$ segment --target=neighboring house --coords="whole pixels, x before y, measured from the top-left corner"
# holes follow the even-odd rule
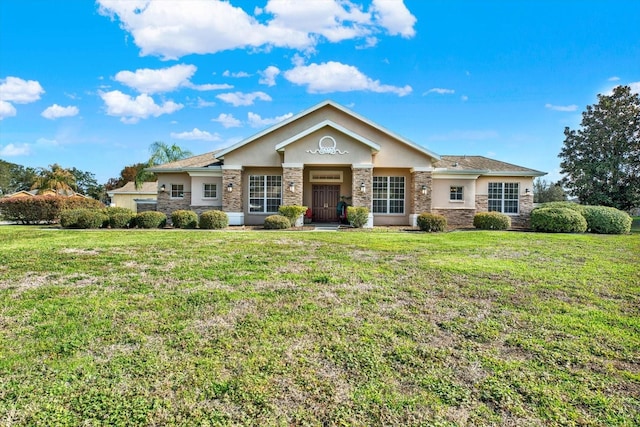
[[[40,196],[44,196],[48,195],[70,197],[90,198],[91,197],[69,190],[55,190],[49,189],[41,190],[39,189],[29,190],[30,191],[22,190],[5,196],[3,197],[10,198],[31,197]]]
[[[336,206],[343,196],[350,205],[367,207],[370,211],[368,226],[379,225],[415,225],[418,215],[423,211],[444,214],[451,226],[471,226],[475,212],[498,211],[511,215],[513,226],[526,226],[533,203],[533,179],[546,173],[479,156],[441,156],[392,132],[332,101],[325,101],[230,147],[179,161],[153,167],[148,170],[157,174],[159,187],[157,210],[169,214],[178,209],[190,209],[199,213],[209,209],[221,209],[228,214],[231,225],[261,225],[266,216],[277,213],[279,205],[304,205],[310,207],[313,222],[338,222]]]
[[[111,200],[110,206],[127,208],[137,212],[156,209],[158,190],[158,182],[143,182],[140,188],[135,188],[135,182],[127,182],[123,187],[106,192]]]

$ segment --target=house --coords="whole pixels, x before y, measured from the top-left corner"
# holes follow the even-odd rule
[[[39,196],[59,196],[68,197],[87,198],[91,197],[72,191],[74,190],[59,189],[61,190],[45,189],[44,190],[38,189],[34,189],[32,190],[22,190],[5,196],[3,197],[10,198],[32,197]]]
[[[120,188],[108,191],[107,194],[111,200],[110,206],[127,208],[137,212],[156,209],[158,190],[158,186],[157,182],[143,182],[140,188],[135,188],[135,182],[130,181]]]
[[[260,225],[265,217],[277,212],[280,205],[304,205],[310,207],[313,222],[338,222],[337,205],[341,199],[351,205],[367,207],[370,211],[368,225],[415,225],[418,215],[423,212],[439,213],[446,216],[450,225],[460,227],[471,226],[475,212],[498,211],[511,215],[513,226],[526,226],[533,203],[533,179],[546,173],[479,156],[441,156],[383,127],[332,101],[325,101],[230,147],[147,169],[158,176],[157,210],[169,214],[178,209],[188,209],[200,212],[211,209],[219,209],[227,212],[231,225]]]

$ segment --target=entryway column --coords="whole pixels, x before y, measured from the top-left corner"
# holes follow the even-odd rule
[[[303,205],[303,164],[291,163],[282,163],[283,173],[282,172],[283,197],[283,205]]]
[[[424,212],[431,212],[432,206],[432,168],[412,168],[411,171],[411,199],[412,204],[410,216],[410,221],[412,226],[417,226],[417,217]]]
[[[369,211],[369,219],[367,223],[364,227],[369,228],[373,227],[372,198],[373,170],[373,165],[369,164],[352,164],[352,205],[356,207],[366,207]]]
[[[242,171],[242,166],[232,165],[223,165],[222,168],[223,172],[222,179],[222,210],[227,213],[229,220],[229,225],[244,225],[243,198]]]

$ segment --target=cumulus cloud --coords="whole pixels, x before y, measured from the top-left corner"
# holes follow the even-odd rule
[[[373,7],[377,19],[382,26],[392,35],[400,35],[406,38],[410,38],[415,35],[415,31],[413,27],[417,20],[406,7],[402,1],[377,0],[373,0]]]
[[[217,94],[217,98],[234,106],[247,106],[252,105],[256,99],[264,101],[270,101],[273,99],[265,93],[260,91],[255,92],[247,93],[238,92],[230,93],[226,93],[218,95]]]
[[[621,78],[617,76],[613,76],[609,78],[608,81],[619,81],[620,79]]]
[[[47,108],[41,113],[42,117],[53,120],[58,118],[65,117],[71,117],[75,116],[79,113],[79,109],[75,106],[71,106],[63,107],[57,104],[53,104],[53,105]]]
[[[221,140],[220,136],[216,133],[212,134],[207,131],[202,131],[195,127],[192,131],[188,131],[179,133],[175,133],[173,132],[170,134],[171,138],[179,139],[184,140],[192,140],[215,141],[219,141]]]
[[[577,111],[578,107],[578,106],[574,104],[570,105],[563,106],[559,105],[554,105],[547,103],[546,105],[545,103],[545,108],[555,111],[568,112],[572,112]]]
[[[14,144],[10,143],[5,146],[0,147],[0,156],[5,157],[9,157],[27,155],[31,152],[29,144]]]
[[[289,113],[271,118],[263,118],[259,115],[250,111],[248,114],[248,122],[250,126],[255,128],[262,127],[278,123],[289,118],[293,116],[293,113]]]
[[[191,82],[190,80],[197,70],[197,66],[185,64],[178,64],[171,67],[160,69],[139,69],[133,72],[127,70],[118,72],[113,79],[141,93],[152,94],[170,92],[180,88],[185,87],[200,91],[221,90],[231,89],[233,86],[226,84],[207,84],[197,85]]]
[[[211,120],[211,121],[220,123],[224,128],[229,128],[240,127],[242,123],[239,119],[237,119],[231,114],[220,113],[218,117]]]
[[[412,92],[411,86],[407,85],[403,87],[381,84],[379,80],[373,80],[361,72],[354,66],[344,64],[337,62],[332,61],[319,64],[314,63],[309,65],[299,65],[292,69],[285,72],[284,77],[289,81],[298,85],[306,85],[308,93],[323,93],[338,92],[361,91],[368,91],[380,93],[393,93],[399,96],[405,96]]]
[[[270,86],[274,86],[276,77],[280,74],[280,70],[274,66],[269,66],[265,70],[258,72],[261,76],[258,83]]]
[[[117,90],[109,92],[103,92],[99,94],[105,104],[107,115],[119,117],[123,123],[131,124],[136,123],[141,119],[145,119],[151,116],[156,117],[165,114],[170,114],[183,108],[183,104],[178,104],[172,101],[167,101],[160,105],[156,103],[148,94],[142,94],[134,98]]]
[[[17,112],[12,103],[20,104],[31,103],[39,100],[41,95],[45,92],[39,82],[32,80],[25,80],[17,77],[9,76],[5,79],[0,79],[0,120],[9,117],[16,116]]]
[[[402,1],[375,0],[368,10],[352,1],[336,0],[310,1],[269,0],[265,6],[254,8],[253,13],[260,16],[260,20],[228,1],[208,0],[181,2],[173,2],[153,0],[98,0],[100,13],[120,22],[122,28],[132,35],[135,44],[140,48],[142,56],[155,55],[168,59],[174,59],[191,54],[206,54],[241,48],[258,49],[268,49],[272,46],[306,51],[311,50],[321,41],[338,42],[350,39],[369,39],[373,34],[385,31],[389,34],[410,37],[416,33],[413,27],[416,21]]]
[[[0,100],[0,120],[4,119],[4,118],[16,116],[17,113],[15,107],[10,103],[6,101]]]
[[[225,70],[222,75],[226,77],[240,78],[244,78],[252,76],[248,73],[243,71],[237,72],[235,72],[235,73],[228,70]]]
[[[455,92],[456,91],[452,89],[440,88],[431,88],[422,95],[428,95],[434,93],[442,95],[449,94],[454,94]]]

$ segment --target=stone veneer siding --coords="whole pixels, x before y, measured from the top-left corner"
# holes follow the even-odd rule
[[[283,187],[282,190],[282,201],[283,205],[303,205],[303,168],[295,168],[283,167],[282,182]],[[295,187],[294,192],[291,192],[289,188],[292,181]]]
[[[415,171],[411,175],[411,195],[410,193],[411,201],[411,213],[418,214],[425,212],[431,212],[432,200],[432,179],[431,172]],[[423,184],[427,189],[427,194],[422,194],[422,188]]]
[[[532,193],[527,195],[520,195],[519,206],[519,215],[509,215],[511,219],[512,227],[517,228],[530,228],[530,215],[533,208],[533,197]],[[488,212],[488,195],[476,195],[476,212]]]
[[[372,209],[372,194],[373,172],[373,168],[352,168],[352,205],[355,207],[366,207],[371,213]],[[361,182],[364,182],[366,188],[364,193],[360,191]]]
[[[433,209],[431,213],[443,215],[447,220],[447,224],[448,228],[466,228],[473,227],[473,219],[475,215],[476,211],[475,209]]]
[[[226,212],[243,212],[242,195],[243,191],[242,178],[242,171],[238,169],[223,169],[222,186],[222,210]],[[229,183],[233,183],[233,189],[230,193],[227,189]]]
[[[136,206],[136,213],[138,213],[150,211],[157,211],[157,202],[152,203],[148,202],[149,203],[137,203]]]
[[[176,198],[174,199],[170,198],[169,192],[159,192],[157,200],[157,211],[164,213],[167,217],[169,224],[171,220],[171,213],[177,210],[191,210],[191,192],[184,191],[184,198]]]

